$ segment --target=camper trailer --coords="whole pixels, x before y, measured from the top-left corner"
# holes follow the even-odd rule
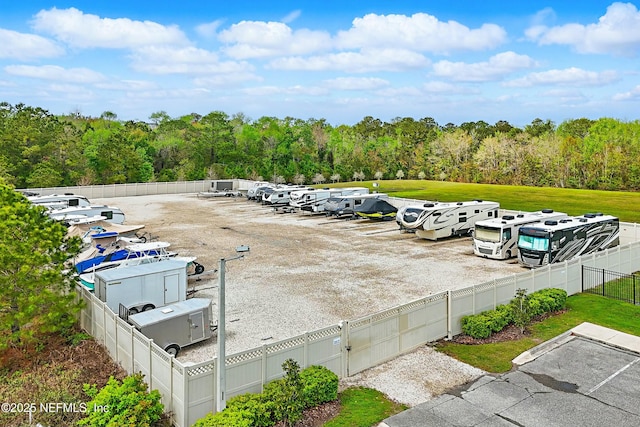
[[[364,187],[351,187],[347,188],[328,188],[308,190],[303,190],[295,191],[291,193],[290,207],[304,211],[311,212],[324,212],[324,203],[331,197],[335,197],[359,194],[368,194],[369,192],[368,188]]]
[[[294,191],[305,190],[312,190],[314,189],[302,186],[287,186],[275,188],[270,192],[265,192],[262,196],[262,203],[274,207],[285,206],[289,205],[291,194]]]
[[[40,195],[27,197],[32,204],[46,207],[49,210],[60,209],[72,207],[76,207],[89,206],[91,203],[85,196],[77,195],[70,193],[66,193],[62,194]]]
[[[431,240],[468,234],[472,231],[477,221],[489,219],[498,217],[499,203],[489,201],[475,200],[473,201],[444,203],[436,202],[428,202],[422,205],[404,207],[398,210],[396,220],[401,230],[415,233],[420,238]]]
[[[347,216],[355,216],[355,209],[361,205],[366,199],[374,199],[387,200],[389,195],[382,193],[372,193],[370,194],[364,194],[332,197],[326,200],[324,206],[325,215],[338,217]]]
[[[185,300],[187,287],[187,261],[173,260],[151,263],[123,268],[117,268],[96,272],[95,277],[94,291],[97,297],[106,304],[114,313],[118,313],[120,304],[124,305],[131,314],[152,309]]]
[[[73,221],[83,217],[87,218],[92,217],[103,217],[103,220],[109,222],[117,224],[123,224],[125,220],[125,214],[119,208],[105,205],[91,205],[87,206],[69,207],[49,211],[48,215],[53,219],[63,222],[68,221]]]
[[[181,348],[210,338],[216,328],[211,319],[211,300],[203,298],[190,299],[140,313],[129,315],[127,321],[148,338],[153,339],[156,344],[173,356],[177,356]]]
[[[518,242],[518,260],[523,266],[536,268],[547,264],[571,260],[580,256],[607,249],[619,245],[619,219],[613,216],[600,214],[587,214],[577,217],[569,217],[558,220],[549,220],[521,227],[519,231]]]
[[[545,209],[540,211],[520,213],[513,215],[504,215],[500,218],[495,218],[476,222],[474,229],[474,240],[473,242],[474,254],[478,256],[493,259],[508,259],[517,256],[517,250],[518,230],[523,226],[534,223],[547,220],[558,220],[567,217],[567,213],[557,212],[550,209]]]

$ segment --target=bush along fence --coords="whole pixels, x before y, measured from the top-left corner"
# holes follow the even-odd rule
[[[500,331],[510,324],[517,325],[522,332],[532,318],[548,313],[559,311],[566,307],[567,292],[562,289],[548,288],[526,295],[526,289],[518,289],[514,298],[509,304],[499,305],[496,309],[484,311],[478,314],[465,316],[461,318],[461,327],[464,334],[480,339],[487,338],[492,334]]]

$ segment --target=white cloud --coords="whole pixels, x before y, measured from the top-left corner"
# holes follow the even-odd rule
[[[242,92],[248,95],[257,96],[289,95],[295,95],[318,96],[326,95],[329,93],[327,89],[314,86],[308,86],[297,85],[286,87],[274,86],[262,86],[243,89]]]
[[[379,78],[368,77],[364,78],[348,77],[341,77],[339,78],[324,80],[324,85],[329,88],[339,90],[370,90],[383,88],[390,85],[389,81]]]
[[[463,62],[439,61],[433,65],[433,74],[440,77],[445,77],[457,81],[469,81],[476,82],[498,80],[511,73],[537,66],[536,62],[528,56],[514,53],[509,51],[492,56],[488,61],[468,64]]]
[[[54,80],[58,82],[87,83],[98,83],[106,80],[106,77],[102,74],[86,68],[65,68],[58,66],[51,65],[39,66],[17,65],[9,65],[4,68],[5,73],[12,75],[47,80]]]
[[[350,30],[339,32],[336,38],[337,47],[349,49],[366,47],[408,49],[423,52],[430,52],[447,54],[453,51],[474,51],[494,48],[505,42],[507,37],[505,29],[493,24],[485,24],[476,29],[471,29],[455,21],[441,22],[436,17],[423,13],[417,13],[411,16],[401,15],[383,15],[369,14],[353,20]]]
[[[195,29],[197,33],[203,37],[207,38],[211,38],[215,37],[218,29],[222,23],[221,19],[212,22],[198,25]]]
[[[615,94],[612,98],[615,101],[617,101],[640,100],[640,85],[639,85],[629,91]]]
[[[547,27],[543,25],[535,25],[528,29],[525,33],[529,39],[541,45],[559,44],[572,46],[580,53],[610,54],[626,56],[635,55],[640,49],[640,13],[634,4],[628,3],[613,3],[608,7],[605,15],[599,18],[597,23],[586,25],[574,23],[552,27]]]
[[[272,69],[289,70],[316,71],[334,70],[357,73],[377,71],[401,71],[425,68],[430,65],[430,61],[421,54],[407,50],[385,49],[367,49],[360,52],[343,52],[318,56],[306,57],[290,57],[272,60],[267,67]]]
[[[194,84],[201,87],[229,88],[229,86],[235,86],[241,83],[252,81],[262,82],[263,78],[254,74],[246,72],[237,72],[239,73],[234,73],[214,75],[209,75],[193,79]]]
[[[238,73],[251,71],[253,68],[250,64],[242,62],[226,61],[220,61],[218,55],[210,51],[193,47],[176,48],[169,46],[148,46],[136,50],[130,56],[133,61],[133,68],[138,71],[154,74],[180,74],[195,75],[213,73]]]
[[[149,81],[135,80],[122,80],[118,81],[101,83],[96,84],[95,87],[99,89],[109,90],[128,91],[140,91],[157,89],[158,87],[157,83]]]
[[[294,10],[281,19],[283,23],[290,23],[294,21],[301,16],[301,10]]]
[[[110,19],[84,13],[75,8],[63,9],[53,8],[49,10],[42,10],[35,15],[32,28],[52,35],[59,40],[73,47],[82,48],[131,48],[149,45],[188,45],[188,40],[177,26],[166,26],[150,21],[136,21],[126,18]]]
[[[0,29],[0,58],[8,58],[21,60],[25,60],[37,58],[47,58],[56,57],[64,54],[64,50],[59,46],[50,40],[37,35],[21,33],[14,31],[4,29]]]
[[[618,74],[614,71],[607,71],[599,72],[589,71],[574,67],[560,70],[558,69],[536,73],[532,73],[522,78],[509,81],[504,84],[504,86],[511,87],[528,87],[540,85],[559,85],[579,87],[584,86],[603,86],[619,80]]]
[[[284,55],[301,55],[330,49],[331,40],[330,35],[323,31],[313,31],[305,29],[294,31],[285,23],[275,22],[242,21],[233,25],[227,30],[220,32],[219,39],[230,46],[223,48],[226,54],[236,59],[263,58]]]

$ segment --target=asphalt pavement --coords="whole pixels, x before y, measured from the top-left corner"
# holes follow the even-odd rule
[[[523,427],[609,426],[623,427],[640,426],[640,337],[585,323],[564,334],[538,346],[514,359],[514,370],[497,376],[485,375],[470,383],[452,390],[431,400],[384,420],[380,427],[469,426],[488,427],[496,426]]]

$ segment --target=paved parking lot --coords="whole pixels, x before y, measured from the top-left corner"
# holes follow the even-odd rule
[[[518,426],[522,427],[573,426],[640,426],[640,338],[618,333],[593,325],[586,324],[582,329],[557,341],[555,345],[548,345],[537,357],[525,354],[524,363],[511,372],[498,376],[485,375],[474,381],[388,419],[381,425],[391,427],[441,426]]]

